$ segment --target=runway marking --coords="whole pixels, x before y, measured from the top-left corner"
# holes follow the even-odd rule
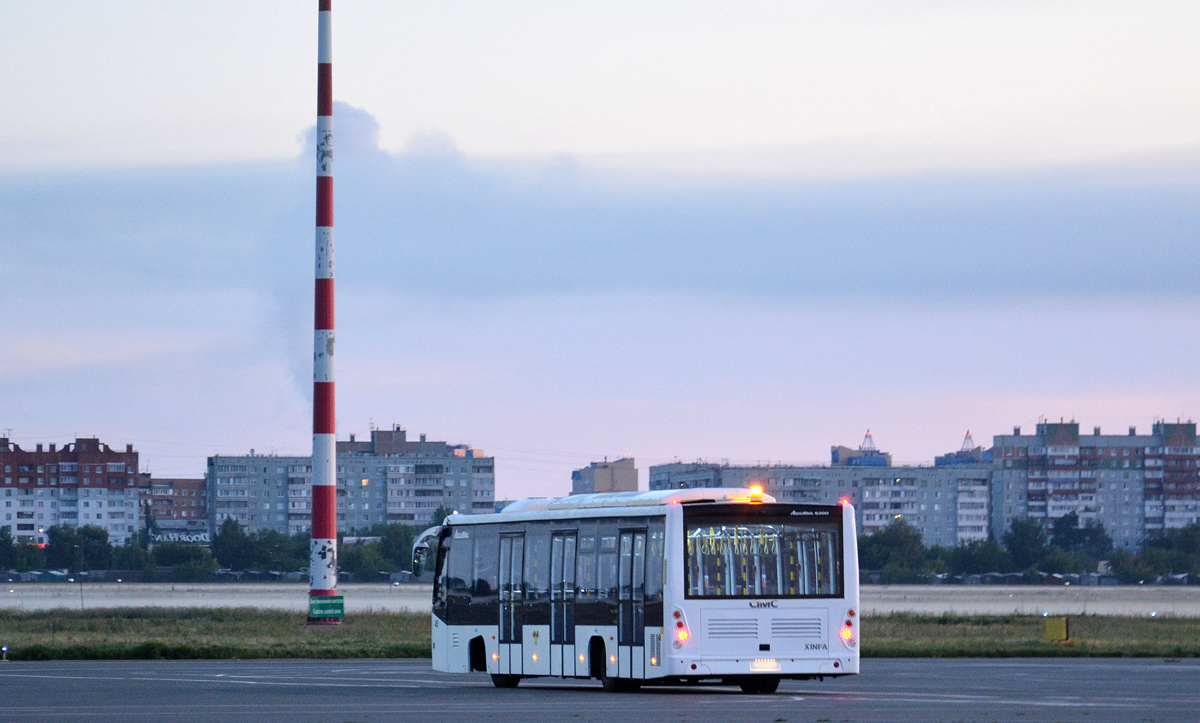
[[[368,678],[358,677],[353,680],[360,682],[376,682],[387,683],[400,682],[455,686],[465,685],[472,686],[490,685],[491,684],[475,681],[441,680],[410,678],[402,678],[372,677]],[[221,674],[217,677],[227,676],[232,679],[252,678],[274,680],[292,680],[297,679],[307,681],[312,679],[310,673],[291,675],[275,675],[243,673],[239,674]]]
[[[176,682],[287,686],[298,687],[327,687],[344,688],[365,687],[411,689],[425,689],[429,685],[419,684],[410,684],[388,681],[379,681],[369,685],[358,682],[335,683],[310,680],[300,682],[248,680],[216,675],[208,677],[174,677],[130,675],[126,676],[80,676],[10,673],[0,673],[0,678],[19,678],[77,680],[109,680],[113,681],[132,680],[147,682]],[[491,684],[463,682],[458,682],[455,687],[490,687]]]
[[[123,680],[128,679],[124,676],[78,676],[23,673],[0,673],[0,678],[12,677],[17,678],[53,679],[74,680]]]
[[[1019,700],[982,695],[928,694],[913,693],[905,694],[875,694],[864,692],[838,694],[834,696],[827,694],[819,697],[835,697],[847,700],[878,701],[925,704],[936,703],[954,705],[977,705],[982,704],[1032,706],[1043,707],[1114,708],[1118,709],[1133,708],[1141,709],[1158,707],[1158,701],[1133,698],[1122,698],[1114,700],[1084,700],[1072,696],[1076,700],[1033,699]],[[793,697],[799,701],[803,698]],[[1174,702],[1180,702],[1177,698]]]
[[[310,680],[292,682],[288,681],[262,680],[246,680],[228,677],[218,680],[211,678],[178,678],[135,676],[128,676],[128,680],[163,682],[225,683],[252,685],[264,685],[290,687],[376,688],[401,689],[427,689],[428,685],[418,684],[410,684],[387,681],[379,681],[372,684],[365,684],[357,681],[341,683]],[[490,687],[490,684],[460,682],[456,687]]]

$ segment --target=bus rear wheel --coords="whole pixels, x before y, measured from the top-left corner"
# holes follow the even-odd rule
[[[522,677],[516,675],[498,674],[491,674],[491,679],[493,684],[496,688],[507,689],[517,688]]]
[[[639,690],[641,686],[641,682],[635,680],[611,677],[605,674],[600,678],[603,689],[607,692],[633,692]]]
[[[745,679],[740,683],[740,687],[743,692],[749,694],[772,694],[776,692],[780,683],[780,678],[771,676],[763,676]]]

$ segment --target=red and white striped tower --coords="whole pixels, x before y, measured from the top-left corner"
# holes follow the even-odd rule
[[[336,596],[337,569],[336,471],[334,359],[334,308],[332,120],[331,0],[319,0],[318,87],[316,142],[315,328],[314,365],[310,597]],[[341,618],[314,618],[310,616],[309,623],[337,623]]]

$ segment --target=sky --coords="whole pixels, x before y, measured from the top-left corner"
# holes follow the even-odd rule
[[[565,493],[573,467],[631,454],[642,468],[668,461],[827,463],[830,444],[857,445],[866,430],[900,462],[923,463],[958,446],[969,429],[977,442],[1048,417],[1114,431],[1198,414],[1194,364],[1200,350],[1200,181],[1199,6],[1172,2],[757,2],[443,3],[337,1],[334,16],[339,438],[394,424],[496,455],[498,498]],[[310,451],[315,2],[0,2],[0,352],[0,431],[26,447],[88,435],[139,448],[145,469],[162,476],[202,476],[208,454]]]

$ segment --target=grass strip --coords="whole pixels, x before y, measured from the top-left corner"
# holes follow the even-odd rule
[[[862,657],[989,657],[1152,657],[1175,658],[1200,656],[1200,618],[1161,616],[1151,618],[1102,615],[1069,616],[1071,640],[1064,644],[1044,640],[1045,618],[1039,615],[923,615],[908,613],[893,614],[866,617],[862,622]]]
[[[45,611],[0,610],[0,644],[8,645],[9,660],[236,659],[277,658],[415,658],[431,656],[429,614],[387,613],[351,613],[340,626],[306,626],[304,613],[252,608],[114,608],[79,611],[60,609]],[[1063,645],[1044,641],[1044,618],[1036,615],[926,615],[896,613],[867,617],[861,621],[862,657],[1145,657],[1168,658],[1200,657],[1200,618],[1161,616],[1153,618],[1092,615],[1070,616],[1071,641]]]
[[[252,608],[114,608],[80,611],[58,610],[26,612],[0,609],[0,644],[7,644],[9,660],[51,660],[330,658],[410,658],[431,656],[429,615],[394,613],[354,613],[338,626],[306,626],[304,613]]]

